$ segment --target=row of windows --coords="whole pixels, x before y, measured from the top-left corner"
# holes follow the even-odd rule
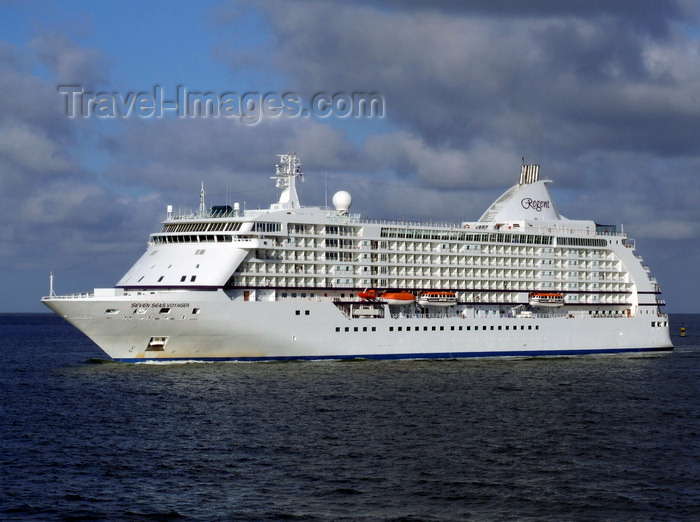
[[[281,231],[281,223],[277,222],[255,222],[253,225],[252,231],[261,232],[277,232]]]
[[[432,240],[455,241],[488,242],[530,244],[541,244],[548,245],[553,244],[553,237],[545,235],[521,234],[499,233],[477,233],[458,230],[445,231],[425,229],[415,229],[393,228],[385,227],[381,229],[380,237],[391,238],[428,239]]]
[[[165,236],[153,235],[152,240],[155,244],[178,243],[189,243],[193,242],[197,243],[210,242],[233,242],[233,236],[229,235],[193,235],[171,236]]]
[[[329,235],[356,236],[361,229],[360,227],[329,225],[325,226],[321,224],[314,225],[310,224],[301,224],[289,223],[287,227],[287,234],[324,234]]]
[[[241,226],[241,222],[197,222],[195,223],[188,223],[168,224],[164,225],[162,232],[164,233],[185,232],[195,232],[218,231],[235,231],[239,230]]]
[[[516,326],[504,325],[492,326],[474,326],[473,331],[492,331],[499,330],[497,331],[539,330],[539,325],[524,325]],[[397,332],[408,331],[445,331],[446,327],[443,325],[439,326],[418,326],[412,327],[408,326],[404,327],[400,326],[389,326],[387,331],[392,332],[397,331]],[[358,332],[377,331],[375,326],[368,327],[368,326],[358,327],[360,326],[350,327],[335,327],[336,332]],[[449,331],[471,331],[472,327],[469,325],[464,326],[462,325],[455,326],[453,325],[449,327]]]
[[[583,238],[561,237],[557,237],[557,245],[587,246],[603,247],[607,246],[607,240],[601,239]]]
[[[180,279],[180,282],[185,282],[187,278],[187,276],[186,275],[182,275]],[[193,274],[190,278],[190,282],[195,282],[197,276]],[[158,283],[162,282],[165,276],[160,276],[157,281]],[[146,276],[141,276],[137,282],[141,282],[145,277]]]
[[[469,232],[462,230],[450,230],[398,228],[382,227],[380,234],[383,238],[397,238],[458,241],[488,242],[553,245],[553,237],[546,235],[518,234],[495,232]],[[242,222],[219,222],[203,221],[205,222],[165,224],[162,233],[237,231],[241,229]],[[607,246],[607,240],[602,239],[557,237],[557,244],[562,245],[587,246]],[[254,222],[252,230],[259,232],[281,232],[281,222]],[[358,229],[354,227],[325,226],[325,233],[331,235],[356,235]],[[308,233],[311,227],[307,225],[289,224],[288,233]]]

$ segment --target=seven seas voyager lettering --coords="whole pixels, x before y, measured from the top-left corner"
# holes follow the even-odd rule
[[[535,200],[528,198],[523,198],[521,202],[522,207],[526,209],[531,208],[539,212],[544,208],[550,208],[550,201]]]

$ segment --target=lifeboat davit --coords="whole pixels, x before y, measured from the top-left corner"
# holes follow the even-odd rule
[[[379,299],[384,302],[390,305],[394,305],[403,306],[411,304],[415,301],[415,295],[409,292],[403,291],[387,291],[382,294]]]
[[[564,305],[564,298],[563,294],[559,293],[537,292],[531,292],[529,295],[529,303],[531,306],[546,307],[556,307]]]
[[[456,294],[452,292],[434,291],[424,291],[419,294],[417,302],[421,307],[447,307],[454,306],[457,302]]]

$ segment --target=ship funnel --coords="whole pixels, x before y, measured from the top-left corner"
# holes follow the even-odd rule
[[[520,179],[519,184],[522,185],[534,183],[538,181],[539,177],[539,165],[533,165],[522,165]]]

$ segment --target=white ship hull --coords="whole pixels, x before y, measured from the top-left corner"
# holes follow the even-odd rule
[[[122,361],[167,360],[263,360],[373,358],[432,358],[551,355],[672,349],[658,284],[635,251],[635,243],[613,225],[563,218],[554,205],[544,181],[538,181],[538,166],[522,166],[520,182],[498,198],[477,222],[464,222],[458,225],[365,220],[348,213],[352,197],[342,190],[333,196],[334,209],[300,206],[294,182],[302,174],[297,156],[282,155],[274,178],[282,191],[279,201],[266,210],[240,211],[239,205],[206,208],[202,186],[199,212],[176,217],[169,206],[162,230],[151,235],[145,252],[112,289],[96,289],[94,293],[60,297],[51,292],[42,302],[87,335],[112,358]],[[557,306],[546,308],[546,296],[557,296]]]
[[[470,309],[472,316],[440,314],[429,317],[408,317],[398,313],[380,318],[348,318],[332,302],[324,301],[233,301],[222,291],[210,292],[173,292],[170,296],[160,293],[155,300],[134,303],[134,296],[115,297],[111,299],[90,297],[45,299],[45,304],[85,333],[113,359],[128,362],[155,360],[230,360],[249,361],[306,359],[310,360],[359,358],[392,359],[555,355],[662,350],[672,349],[666,319],[653,315],[634,317],[596,318],[585,316],[480,317],[479,309]],[[158,313],[164,305],[171,305],[168,315]],[[147,310],[142,314],[134,314],[136,309]],[[107,315],[104,310],[119,310]]]

